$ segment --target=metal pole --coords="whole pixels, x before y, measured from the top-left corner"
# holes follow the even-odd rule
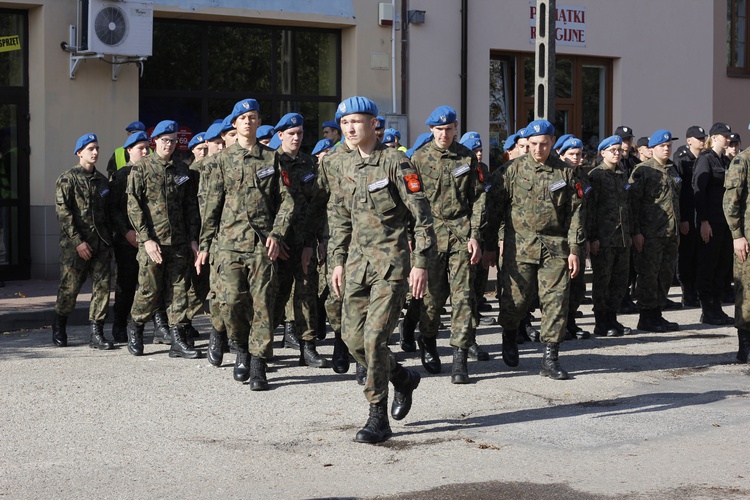
[[[535,93],[535,119],[544,119],[554,123],[555,107],[555,39],[556,17],[556,0],[537,0],[536,30]]]

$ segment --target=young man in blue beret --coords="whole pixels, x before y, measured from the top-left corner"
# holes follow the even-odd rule
[[[94,168],[99,156],[99,144],[95,134],[89,132],[78,139],[73,152],[78,158],[78,164],[64,173],[57,179],[55,187],[56,214],[60,225],[60,280],[52,329],[52,339],[55,346],[67,347],[67,318],[75,310],[76,298],[88,274],[92,276],[92,296],[89,314],[91,325],[90,347],[105,350],[113,349],[113,343],[105,338],[103,328],[108,309],[109,299],[111,249],[111,228],[108,221],[109,188],[106,177]]]
[[[323,138],[331,140],[334,146],[338,145],[341,140],[341,130],[339,124],[335,121],[325,121],[322,126],[323,132]]]
[[[122,147],[118,147],[114,152],[108,162],[106,169],[108,178],[111,180],[115,172],[125,166],[130,161],[126,150]],[[134,121],[127,125],[126,130],[125,128],[128,137],[136,133],[146,131],[145,125],[139,121]]]

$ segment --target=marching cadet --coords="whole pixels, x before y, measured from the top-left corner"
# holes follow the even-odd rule
[[[558,361],[559,345],[564,338],[569,297],[569,283],[580,271],[579,255],[584,242],[580,207],[582,195],[577,192],[574,172],[564,163],[550,154],[554,143],[554,126],[546,120],[535,120],[524,129],[531,153],[514,160],[503,172],[492,188],[499,193],[491,198],[498,203],[487,210],[499,216],[492,226],[497,232],[503,263],[501,274],[502,294],[499,322],[503,328],[503,360],[507,366],[518,366],[517,328],[527,312],[536,287],[541,302],[542,318],[541,339],[545,345],[540,375],[559,380],[568,378],[568,373],[562,369]]]
[[[113,343],[105,338],[103,329],[109,304],[111,231],[107,217],[109,194],[107,178],[95,168],[99,153],[98,137],[91,132],[80,137],[76,142],[74,153],[79,159],[78,164],[62,174],[56,181],[56,212],[60,227],[60,280],[52,329],[53,344],[61,348],[67,346],[67,318],[75,310],[76,298],[88,274],[92,278],[92,295],[89,312],[91,327],[90,347],[102,350],[108,350],[114,347]]]
[[[630,176],[630,200],[632,219],[632,241],[635,252],[634,261],[638,278],[637,297],[640,313],[638,329],[654,332],[676,331],[680,328],[677,323],[667,321],[662,315],[676,267],[679,238],[679,225],[680,217],[679,194],[683,181],[676,171],[670,158],[673,138],[670,131],[661,129],[656,131],[650,136],[649,145],[653,153],[652,159],[637,165]]]
[[[750,204],[747,197],[750,192],[750,150],[745,150],[737,155],[730,165],[725,177],[725,191],[723,199],[723,209],[733,240],[734,260],[735,298],[735,318],[734,323],[737,329],[739,346],[736,358],[740,363],[750,363],[750,263],[747,258],[750,248],[747,237],[750,232]]]
[[[338,145],[341,141],[341,129],[339,124],[335,121],[326,121],[322,124],[323,134],[323,138],[331,140],[334,146]]]
[[[210,174],[203,211],[199,253],[195,264],[198,269],[208,261],[209,253],[213,253],[222,284],[226,305],[224,320],[229,338],[236,344],[237,352],[233,375],[235,380],[242,382],[250,380],[250,389],[254,391],[268,390],[267,363],[273,354],[272,330],[274,299],[277,282],[276,260],[282,252],[281,243],[289,228],[294,209],[294,202],[281,178],[276,152],[256,141],[256,130],[261,125],[258,102],[253,99],[245,99],[236,103],[230,116],[238,134],[238,141],[220,154],[210,158],[207,163]]]
[[[208,150],[208,146],[205,140],[205,132],[201,132],[194,135],[188,144],[188,148],[193,154],[193,161],[191,164],[191,170],[199,172],[200,170],[200,166],[197,162],[201,161],[207,156]]]
[[[476,298],[474,292],[475,265],[481,261],[481,233],[484,223],[485,209],[484,174],[471,150],[454,141],[457,131],[456,111],[452,108],[444,105],[436,108],[425,121],[433,135],[433,141],[414,153],[411,159],[423,182],[425,195],[432,211],[437,242],[437,254],[429,263],[429,286],[425,295],[420,320],[420,336],[418,340],[422,364],[429,373],[440,373],[441,365],[436,343],[441,311],[450,293],[452,310],[450,344],[453,348],[452,384],[465,384],[469,382],[467,362],[468,351],[476,342]],[[447,276],[449,287],[443,286]]]
[[[281,323],[285,315],[285,309],[293,288],[293,317],[286,317],[287,321],[293,320],[299,344],[300,354],[299,364],[321,368],[329,366],[327,360],[316,351],[317,303],[318,273],[315,252],[317,245],[316,235],[321,219],[311,215],[308,209],[311,201],[315,197],[317,169],[312,157],[300,151],[303,138],[303,117],[296,113],[288,113],[282,117],[274,128],[282,143],[276,153],[283,183],[294,200],[295,212],[288,231],[284,236],[282,242],[289,257],[279,261],[277,271],[278,288],[275,300],[272,328]]]
[[[414,298],[422,298],[428,283],[427,272],[428,255],[435,243],[430,208],[424,194],[418,173],[400,151],[383,146],[376,137],[377,107],[369,98],[351,97],[339,104],[340,124],[348,141],[355,149],[342,160],[340,176],[341,186],[329,203],[333,271],[331,285],[334,293],[341,298],[344,274],[347,280],[343,298],[343,332],[344,340],[355,359],[368,369],[364,393],[370,405],[369,419],[354,439],[359,442],[376,443],[385,440],[392,434],[387,413],[388,382],[393,383],[395,393],[390,415],[397,421],[407,416],[412,404],[412,394],[420,382],[420,375],[399,365],[386,343],[394,329],[410,282]],[[410,256],[407,235],[408,213],[414,218],[415,245]],[[414,266],[410,270],[411,256]]]
[[[115,172],[125,166],[130,160],[126,150],[122,147],[118,147],[114,152],[108,162],[107,167],[107,175],[110,181],[113,177]],[[144,132],[145,134],[146,129],[145,125],[139,121],[133,121],[125,129],[128,137],[139,132]]]
[[[629,178],[636,165],[642,161],[632,152],[632,142],[635,137],[632,128],[627,126],[618,126],[614,134],[622,138],[620,162],[618,166]],[[631,261],[631,273],[629,279],[629,286],[627,292],[620,309],[621,313],[628,314],[638,312],[638,308],[633,300],[631,289],[635,290],[637,278],[636,276],[637,266]],[[634,259],[634,255],[631,251],[631,259]]]
[[[171,338],[170,357],[198,358],[200,353],[188,345],[186,336],[187,316],[187,283],[190,265],[197,250],[197,236],[200,225],[195,188],[185,165],[174,160],[173,155],[177,145],[177,122],[165,120],[158,123],[150,137],[156,140],[156,152],[142,158],[134,164],[127,181],[128,215],[139,244],[138,255],[139,272],[138,277],[138,287],[131,311],[131,320],[128,325],[128,351],[135,356],[143,355],[143,331],[145,322],[154,314],[162,300],[167,304],[167,313]]]
[[[208,147],[207,153],[207,157],[210,157],[222,150],[226,147],[224,140],[221,135],[222,131],[222,126],[223,120],[215,120],[213,124],[208,128],[204,136],[204,139]]]
[[[616,134],[603,140],[598,146],[598,152],[602,157],[602,162],[588,174],[592,189],[587,209],[587,237],[590,243],[590,252],[593,270],[592,291],[595,322],[594,335],[616,336],[630,334],[631,330],[618,322],[617,313],[627,290],[630,261],[631,229],[630,224],[630,206],[628,200],[629,185],[627,176],[618,166],[621,154],[622,138]]]

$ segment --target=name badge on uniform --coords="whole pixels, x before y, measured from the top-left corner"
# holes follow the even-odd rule
[[[267,167],[262,169],[257,172],[257,176],[259,179],[263,179],[274,174],[275,170],[274,166],[269,166]]]
[[[177,178],[176,179],[175,181],[178,186],[183,184],[189,180],[189,176],[185,175],[182,176]]]
[[[306,183],[314,179],[315,178],[315,174],[311,172],[302,177],[302,181]]]
[[[109,192],[109,190],[110,189],[106,188],[99,192],[101,197],[105,197]]]
[[[682,182],[682,180],[680,176],[677,176],[674,178],[676,183],[678,183],[678,184]]]
[[[587,194],[591,191],[592,187],[591,186],[587,186],[584,190],[584,195],[589,195]]]
[[[568,185],[567,184],[565,180],[560,180],[555,182],[549,186],[549,190],[550,192],[554,192],[563,188]]]
[[[457,178],[465,174],[470,171],[470,166],[467,164],[461,165],[463,166],[458,167],[452,171],[452,175],[456,178]]]
[[[386,178],[376,181],[372,183],[367,186],[368,192],[372,192],[376,191],[385,187],[389,184],[389,180],[386,176]]]
[[[486,184],[484,190],[486,191],[484,192],[489,192],[492,186],[492,184],[488,184],[490,183]]]
[[[624,188],[627,192],[632,186],[632,184],[628,183],[626,183],[624,187]]]

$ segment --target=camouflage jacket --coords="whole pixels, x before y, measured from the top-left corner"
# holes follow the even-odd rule
[[[343,198],[340,194],[341,176],[341,166],[344,161],[352,151],[345,142],[343,142],[323,157],[318,168],[318,174],[316,180],[316,186],[315,195],[310,204],[309,210],[316,217],[321,217],[325,219],[323,226],[320,233],[321,241],[328,242],[331,236],[331,228],[329,222],[331,210],[334,202],[340,203]],[[349,223],[344,229],[344,231],[350,231],[352,225]]]
[[[529,153],[512,161],[496,180],[492,187],[494,191],[493,204],[489,209],[496,213],[497,238],[504,242],[504,257],[526,263],[540,263],[542,251],[545,247],[552,258],[566,258],[572,254],[579,255],[584,241],[583,222],[581,211],[583,192],[579,192],[576,187],[577,179],[573,171],[565,163],[551,155],[544,164],[537,163]]]
[[[125,238],[125,234],[134,229],[128,217],[127,202],[128,198],[127,193],[127,184],[129,175],[132,169],[132,163],[128,162],[125,166],[115,171],[109,183],[110,195],[109,214],[114,235],[114,242],[120,244],[125,244],[130,245]]]
[[[183,245],[197,240],[200,224],[196,195],[196,190],[187,167],[180,162],[162,160],[155,152],[137,161],[133,166],[127,180],[128,216],[141,244],[150,239],[161,245]]]
[[[631,187],[626,174],[617,167],[610,169],[601,164],[588,174],[592,189],[588,202],[586,217],[586,233],[589,241],[599,241],[601,247],[629,247],[631,239],[631,216],[629,200],[629,191]]]
[[[589,174],[581,165],[578,168],[572,169],[575,182],[576,193],[581,199],[581,219],[583,222],[584,242],[587,238],[587,221],[591,195],[592,195],[593,188],[590,181]]]
[[[733,159],[725,176],[725,189],[723,201],[723,209],[725,217],[731,231],[733,240],[750,235],[750,205],[748,201],[750,175],[750,149],[746,149]]]
[[[108,206],[110,197],[110,191],[106,177],[95,169],[90,174],[82,167],[77,165],[60,175],[56,182],[56,212],[60,227],[60,245],[76,247],[85,241],[92,245],[100,239],[107,245],[112,245],[111,230],[108,220]]]
[[[346,280],[363,281],[368,264],[373,267],[378,276],[387,280],[407,279],[410,269],[410,254],[407,237],[408,213],[415,218],[415,244],[411,258],[415,267],[426,269],[436,241],[429,204],[426,198],[417,172],[403,153],[378,143],[375,149],[368,158],[362,158],[356,149],[341,159],[339,175],[341,181],[340,188],[334,190],[329,201],[329,223],[331,230],[332,266],[345,265]]]
[[[258,142],[249,150],[237,143],[205,160],[203,168],[208,172],[209,177],[205,192],[205,202],[200,240],[200,251],[223,250],[250,252],[254,250],[256,242],[264,246],[268,235],[281,242],[290,226],[295,211],[294,200],[282,180],[276,152]],[[214,243],[219,247],[214,249]]]
[[[313,157],[301,152],[293,159],[280,148],[276,152],[282,180],[294,200],[295,210],[285,241],[289,244],[299,247],[315,247],[319,233],[321,232],[325,217],[323,213],[312,214],[310,210],[312,201],[316,197],[317,185],[318,167]]]
[[[679,198],[682,181],[670,159],[663,167],[653,158],[637,165],[630,176],[630,200],[632,219],[631,231],[633,235],[641,234],[645,237],[673,237],[679,234],[680,213],[679,206]]]
[[[447,150],[439,148],[434,141],[414,152],[411,160],[421,177],[425,194],[430,204],[433,216],[435,232],[437,236],[438,251],[448,251],[448,243],[451,233],[464,245],[470,237],[481,242],[485,213],[484,176],[473,153],[463,145],[454,142]]]

